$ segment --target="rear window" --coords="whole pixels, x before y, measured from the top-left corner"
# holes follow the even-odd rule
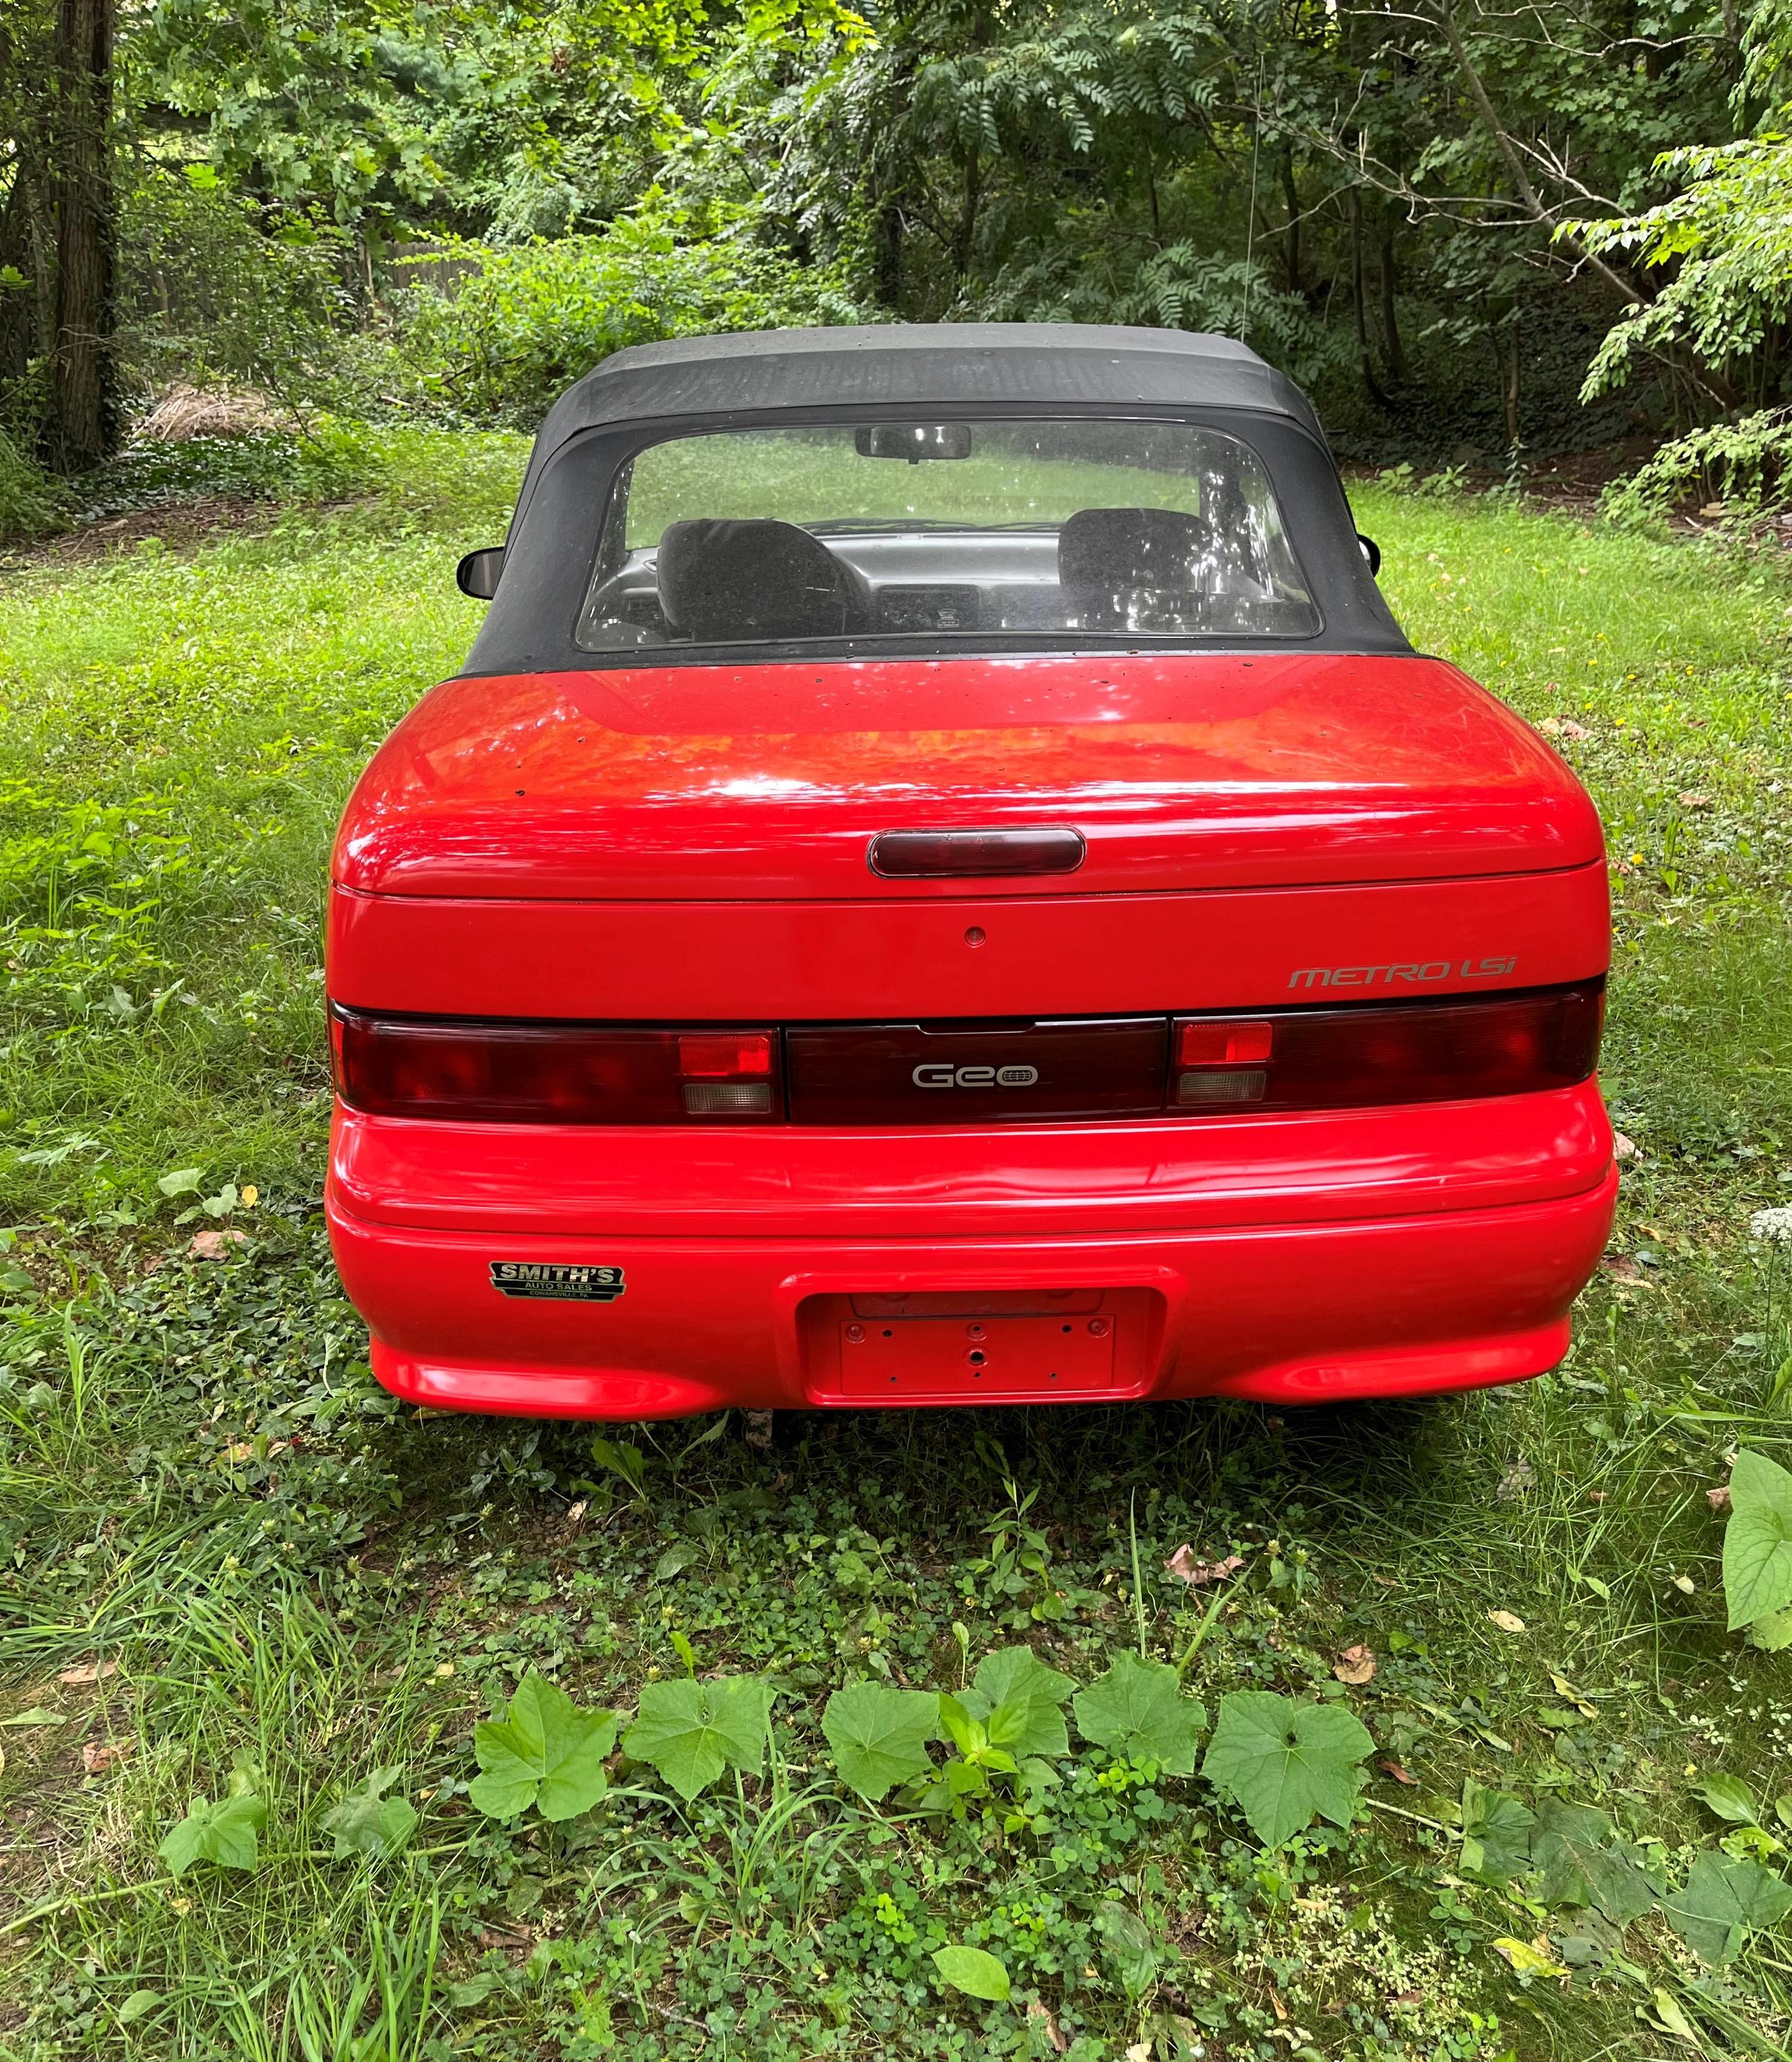
[[[670,439],[642,450],[617,475],[576,639],[588,651],[828,639],[974,638],[994,633],[1084,633],[1131,640],[1309,636],[1321,628],[1261,460],[1234,436],[1186,424],[1070,419],[1048,422],[908,421],[723,431]]]

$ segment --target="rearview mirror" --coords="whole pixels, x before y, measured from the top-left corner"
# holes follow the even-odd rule
[[[971,455],[973,434],[967,423],[888,423],[860,427],[855,431],[855,449],[861,457],[905,460],[912,464],[925,459],[960,459]]]
[[[1357,541],[1373,576],[1378,576],[1381,559],[1380,549],[1375,540],[1360,532],[1357,535]]]
[[[456,570],[456,582],[460,592],[471,598],[488,600],[495,596],[505,556],[503,547],[477,549],[461,558]]]

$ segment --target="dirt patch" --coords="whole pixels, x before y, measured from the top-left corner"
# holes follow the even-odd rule
[[[281,511],[279,504],[267,500],[222,495],[126,511],[78,524],[66,532],[32,546],[0,553],[0,568],[10,570],[90,564],[154,538],[171,549],[190,548],[218,540],[221,536],[260,535],[273,527]]]

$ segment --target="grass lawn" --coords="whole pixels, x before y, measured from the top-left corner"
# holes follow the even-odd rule
[[[1569,1365],[1535,1384],[1433,1406],[1278,1415],[1241,1406],[818,1418],[758,1450],[732,1418],[628,1434],[416,1417],[373,1386],[317,1222],[327,1113],[317,937],[327,848],[347,784],[379,736],[470,639],[453,560],[498,536],[521,451],[507,439],[411,436],[356,443],[352,499],[290,503],[239,535],[0,572],[0,1102],[6,1109],[0,1374],[0,2056],[18,2062],[94,2056],[298,2062],[806,2057],[1479,2058],[1792,2055],[1792,1937],[1784,1923],[1688,1936],[1668,1908],[1692,1871],[1792,1847],[1792,1663],[1725,1631],[1717,1489],[1738,1445],[1792,1462],[1792,1254],[1750,1244],[1750,1213],[1792,1200],[1792,585],[1773,562],[1639,540],[1493,502],[1360,492],[1406,626],[1557,732],[1601,801],[1613,839],[1621,930],[1605,1077],[1619,1125],[1634,1141],[1614,1257],[1584,1303]],[[1083,1687],[1128,1650],[1178,1660],[1210,1715],[1229,1691],[1271,1690],[1356,1714],[1375,1739],[1360,1807],[1269,1853],[1214,1787],[1076,1740],[1022,1789],[967,1762],[961,1816],[848,1792],[819,1723],[829,1691],[856,1679],[959,1691],[992,1652],[1025,1643]],[[625,1718],[695,1666],[773,1685],[771,1759],[681,1800],[644,1755],[611,1761],[609,1792],[589,1813],[502,1821],[475,1810],[473,1732],[530,1668]],[[1012,1996],[980,2000],[945,1985],[932,1955],[948,1945],[996,1956]],[[1556,1845],[1502,1885],[1498,1839],[1529,1813]],[[1187,1586],[1163,1564],[1181,1546],[1243,1564],[1220,1585]],[[182,1840],[210,1852],[175,1876],[157,1849],[201,1797]]]

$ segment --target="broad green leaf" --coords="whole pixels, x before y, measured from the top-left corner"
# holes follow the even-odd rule
[[[198,1860],[236,1870],[251,1872],[257,1864],[257,1833],[266,1824],[267,1807],[259,1796],[246,1794],[230,1795],[214,1804],[198,1796],[190,1800],[187,1815],[171,1829],[157,1850],[177,1878]]]
[[[1741,1629],[1792,1605],[1792,1474],[1760,1454],[1746,1449],[1738,1454],[1730,1477],[1731,1513],[1724,1534],[1722,1577],[1731,1631]]]
[[[968,1757],[983,1750],[988,1744],[987,1729],[971,1717],[963,1703],[947,1693],[941,1692],[937,1700],[940,1723],[948,1739],[960,1755]]]
[[[1060,1707],[1076,1686],[1072,1678],[1040,1662],[1031,1649],[1022,1645],[987,1655],[978,1667],[970,1687],[960,1700],[973,1719],[985,1720],[1001,1705],[1017,1704],[1024,1707],[1027,1719],[1018,1736],[1003,1743],[1019,1758],[1062,1755],[1068,1753],[1068,1733]]]
[[[655,1767],[687,1803],[720,1776],[728,1764],[750,1773],[761,1767],[767,1750],[770,1709],[775,1693],[771,1685],[758,1677],[728,1677],[700,1682],[688,1680],[648,1684],[642,1692],[637,1719],[623,1742],[629,1755]]]
[[[1149,1929],[1136,1913],[1118,1903],[1105,1903],[1098,1907],[1095,1917],[1096,1928],[1104,1941],[1129,2000],[1136,2003],[1151,1986],[1158,1969],[1159,1956]]]
[[[196,1192],[199,1187],[202,1170],[196,1167],[171,1171],[158,1178],[157,1187],[162,1194],[168,1197]]]
[[[862,1683],[833,1691],[823,1713],[822,1727],[842,1781],[867,1800],[876,1803],[897,1785],[927,1774],[931,1767],[927,1744],[938,1735],[940,1722],[940,1699],[936,1695],[878,1683]]]
[[[352,1793],[323,1817],[322,1829],[335,1835],[336,1859],[360,1853],[378,1859],[392,1853],[407,1839],[419,1822],[415,1809],[404,1798],[384,1798],[381,1792],[403,1772],[396,1768],[376,1769],[361,1790]]]
[[[1127,1651],[1116,1655],[1107,1671],[1092,1685],[1076,1695],[1073,1708],[1080,1734],[1116,1757],[1134,1763],[1153,1763],[1169,1775],[1186,1776],[1195,1771],[1197,1742],[1207,1722],[1204,1706],[1183,1695],[1177,1671],[1167,1663],[1143,1659]]]
[[[0,1720],[0,1725],[7,1727],[45,1727],[60,1725],[66,1723],[66,1716],[45,1707],[32,1706]]]
[[[1752,1825],[1759,1823],[1759,1808],[1748,1787],[1734,1776],[1715,1773],[1706,1779],[1701,1791],[1704,1800],[1714,1814],[1731,1823]]]
[[[961,1945],[948,1945],[935,1951],[931,1959],[944,1983],[969,1996],[991,2002],[1007,2002],[1011,1994],[1008,1973],[999,1959],[983,1950]]]
[[[117,2016],[119,2024],[131,2024],[143,2018],[162,2002],[162,1994],[153,1989],[142,1988],[130,1992],[118,2007]]]
[[[1638,1864],[1635,1850],[1614,1839],[1612,1823],[1602,1811],[1551,1799],[1541,1803],[1531,1840],[1531,1859],[1541,1871],[1540,1894],[1548,1905],[1565,1907],[1592,1906],[1614,1924],[1622,1927],[1654,1906],[1659,1895]]]
[[[1766,1651],[1780,1653],[1792,1647],[1792,1607],[1769,1613],[1750,1625],[1746,1634],[1747,1643]]]
[[[482,1772],[469,1788],[474,1806],[488,1816],[512,1819],[534,1803],[544,1819],[559,1821],[577,1816],[598,1803],[607,1786],[603,1763],[614,1745],[617,1720],[608,1711],[580,1711],[566,1693],[531,1670],[518,1687],[504,1719],[482,1722],[475,1727],[475,1748]]]
[[[1758,1863],[1704,1851],[1695,1857],[1686,1888],[1665,1900],[1662,1907],[1669,1922],[1706,1964],[1718,1967],[1735,1959],[1750,1932],[1772,1928],[1792,1912],[1792,1886]]]
[[[1513,1794],[1484,1787],[1471,1778],[1465,1779],[1461,1800],[1463,1838],[1461,1863],[1465,1871],[1493,1883],[1503,1883],[1525,1870],[1529,1863],[1531,1837],[1536,1816]]]
[[[1347,1827],[1362,1778],[1359,1764],[1373,1748],[1373,1738],[1355,1715],[1337,1706],[1302,1703],[1271,1691],[1230,1692],[1221,1700],[1217,1727],[1201,1766],[1204,1776],[1240,1806],[1257,1836],[1269,1847],[1279,1846],[1320,1816]]]

